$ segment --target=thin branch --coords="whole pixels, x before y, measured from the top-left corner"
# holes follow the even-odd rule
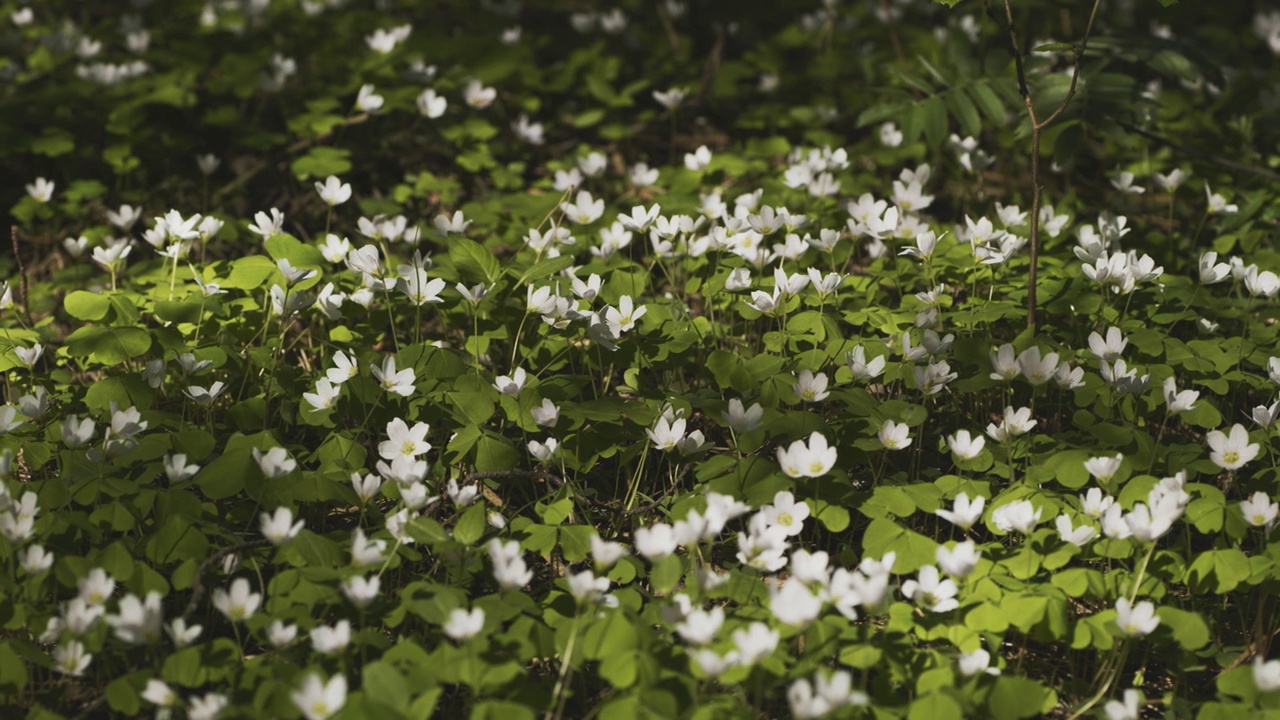
[[[475,480],[518,477],[524,477],[550,481],[557,489],[562,488],[567,484],[565,480],[556,474],[545,470],[509,470],[503,471],[472,472],[459,479],[459,483],[467,483]],[[652,502],[647,505],[627,510],[620,508],[613,504],[602,501],[592,496],[579,497],[595,507],[623,517],[628,517],[643,514],[655,509],[672,494],[678,484],[679,476],[675,482],[662,491]],[[682,466],[681,476],[685,473]]]
[[[1038,118],[1027,81],[1021,45],[1014,22],[1012,8],[1010,0],[1003,0],[1007,30],[1013,50],[1019,90],[1025,104],[1032,129],[1031,158],[1032,190],[1032,203],[1028,244],[1030,258],[1028,273],[1026,309],[1028,326],[1033,329],[1037,326],[1037,294],[1040,235],[1040,216],[1043,188],[1041,181],[1040,156],[1042,132],[1065,112],[1076,92],[1084,55],[1101,0],[1094,0],[1085,32],[1079,48],[1074,51],[1073,69],[1068,92],[1056,108],[1042,120]],[[1000,22],[991,7],[990,0],[983,0],[986,13],[1000,26]]]
[[[192,594],[180,618],[185,620],[195,613],[205,591],[203,580],[204,573],[214,564],[220,562],[227,556],[245,550],[253,549],[267,545],[269,541],[265,539],[258,539],[226,547],[219,550],[202,562],[196,572],[191,589]]]

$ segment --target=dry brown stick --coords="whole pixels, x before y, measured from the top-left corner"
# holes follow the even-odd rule
[[[517,477],[524,477],[549,480],[559,488],[563,487],[567,484],[565,480],[554,473],[543,470],[509,470],[505,471],[490,471],[469,473],[459,480],[460,484],[476,480]],[[591,496],[585,496],[582,498],[595,507],[625,517],[639,515],[656,509],[674,490],[677,483],[673,482],[670,486],[662,491],[653,502],[641,507],[625,510]]]
[[[186,620],[195,612],[205,591],[203,580],[204,573],[215,563],[221,562],[224,557],[245,550],[253,549],[267,545],[269,541],[265,539],[258,539],[222,548],[204,560],[198,567],[191,587],[192,595],[179,618]]]
[[[1073,70],[1068,91],[1057,107],[1043,119],[1038,118],[1027,82],[1022,47],[1014,22],[1010,0],[1003,0],[1008,33],[1013,51],[1020,94],[1024,102],[1032,128],[1031,166],[1032,174],[1032,206],[1030,215],[1028,287],[1027,307],[1028,327],[1033,329],[1037,327],[1037,297],[1038,263],[1040,239],[1040,212],[1043,189],[1040,165],[1040,149],[1043,130],[1063,114],[1076,93],[1083,58],[1101,0],[1094,1],[1080,46],[1073,49],[1074,57]],[[990,0],[984,0],[984,7],[989,17],[999,23],[990,5]]]
[[[679,54],[681,47],[681,43],[680,38],[675,29],[673,21],[664,1],[656,3],[658,14],[666,35],[673,54]]]
[[[28,302],[28,274],[20,252],[18,236],[18,225],[11,225],[11,241],[14,257],[19,271],[20,281],[20,302],[19,306],[22,312],[23,317],[29,325],[31,320]]]

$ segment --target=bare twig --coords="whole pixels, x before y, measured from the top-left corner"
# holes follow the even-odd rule
[[[31,319],[29,310],[28,299],[28,274],[20,252],[18,234],[19,229],[17,225],[11,225],[11,240],[14,257],[19,271],[20,281],[20,301],[19,306],[22,310],[22,314],[26,322],[30,323]]]
[[[220,562],[227,556],[241,551],[258,548],[270,543],[265,539],[258,539],[226,547],[217,551],[203,561],[197,569],[192,585],[192,594],[180,617],[185,620],[195,613],[206,589],[203,582],[204,573],[214,564]]]
[[[550,481],[558,489],[566,486],[566,481],[554,473],[543,470],[510,470],[504,471],[472,472],[459,479],[460,484],[477,480],[516,477],[525,477]],[[674,490],[678,483],[673,483],[665,489],[650,503],[640,507],[626,510],[591,496],[580,497],[596,508],[624,517],[628,517],[647,513],[657,508]]]
[[[1031,164],[1033,193],[1030,220],[1028,287],[1027,308],[1029,328],[1037,327],[1037,276],[1040,239],[1040,212],[1043,189],[1041,181],[1040,150],[1043,131],[1063,114],[1076,93],[1083,58],[1101,0],[1094,0],[1081,44],[1073,50],[1074,62],[1069,88],[1064,98],[1052,112],[1042,119],[1038,117],[1027,82],[1022,47],[1014,22],[1010,0],[1003,0],[1006,25],[1013,51],[1020,94],[1023,99],[1032,128]],[[989,17],[1001,24],[990,6],[990,0],[984,0],[984,7]]]
[[[681,47],[681,41],[669,12],[664,2],[657,2],[656,7],[660,20],[666,34],[669,45],[673,54],[679,54]]]

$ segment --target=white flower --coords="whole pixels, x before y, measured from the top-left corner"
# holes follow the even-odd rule
[[[936,551],[935,558],[941,569],[949,575],[956,578],[963,578],[970,574],[977,564],[981,556],[981,552],[973,541],[967,540],[956,544],[952,549],[940,545]]]
[[[320,411],[332,408],[340,394],[340,389],[333,384],[328,378],[323,378],[317,381],[314,393],[303,393],[302,398],[315,410]]]
[[[26,184],[26,190],[29,196],[41,203],[46,203],[50,201],[55,189],[55,183],[40,176],[32,183]]]
[[[698,147],[696,151],[692,153],[686,153],[684,156],[684,164],[687,169],[694,171],[701,171],[706,170],[712,159],[712,154],[708,147],[703,145]]]
[[[55,663],[54,668],[61,673],[73,676],[80,676],[87,668],[91,662],[93,655],[87,652],[84,645],[80,641],[74,640],[58,646],[52,651]]]
[[[1135,606],[1126,598],[1122,597],[1116,601],[1115,606],[1117,614],[1116,622],[1121,631],[1129,637],[1140,637],[1150,634],[1160,623],[1160,619],[1155,613],[1155,606],[1150,601],[1142,601]]]
[[[460,508],[468,506],[474,502],[479,495],[479,490],[476,485],[470,484],[460,487],[457,482],[457,478],[450,478],[446,484],[445,492],[456,507]]]
[[[657,523],[649,527],[643,527],[635,529],[634,538],[637,553],[651,561],[656,562],[675,552],[678,543],[672,526],[662,523]]]
[[[78,579],[78,596],[91,604],[97,605],[102,604],[111,596],[114,591],[116,583],[106,571],[100,568],[93,568],[85,578]]]
[[[609,589],[610,583],[608,577],[597,577],[589,570],[585,570],[578,573],[572,573],[567,576],[568,588],[571,596],[580,604],[597,604],[606,602],[604,595]]]
[[[1084,461],[1084,466],[1087,472],[1101,484],[1108,484],[1119,471],[1124,459],[1123,454],[1118,454],[1112,457],[1095,457]]]
[[[1210,459],[1221,468],[1227,470],[1236,470],[1254,459],[1260,451],[1260,445],[1256,443],[1249,443],[1248,431],[1239,423],[1232,425],[1228,435],[1218,430],[1210,431],[1207,436],[1207,442],[1211,450]]]
[[[273,514],[261,513],[260,518],[260,524],[262,533],[273,545],[278,547],[286,541],[296,536],[301,531],[305,524],[304,520],[293,521],[293,511],[284,505],[276,508]]]
[[[482,608],[475,608],[469,611],[458,608],[451,611],[447,622],[443,627],[445,634],[455,641],[464,642],[474,638],[483,628],[486,614]]]
[[[711,677],[717,677],[730,669],[739,665],[741,661],[741,655],[736,651],[730,651],[722,656],[714,650],[706,649],[701,649],[694,652],[689,655],[702,672]]]
[[[1139,720],[1140,716],[1139,693],[1136,689],[1129,688],[1124,692],[1123,701],[1115,700],[1108,701],[1104,708],[1107,720]]]
[[[960,656],[958,663],[962,676],[970,677],[980,672],[984,672],[991,675],[1000,675],[999,668],[990,667],[990,654],[985,648],[979,648],[971,653],[965,653]]]
[[[918,606],[936,613],[948,612],[960,606],[955,597],[959,589],[952,579],[941,580],[938,567],[930,565],[921,568],[916,579],[910,579],[902,583],[902,591],[905,596],[913,600]]]
[[[1154,173],[1153,177],[1162,190],[1172,193],[1187,179],[1187,173],[1180,168],[1175,168],[1166,174],[1158,173]]]
[[[869,362],[866,359],[864,348],[860,345],[846,356],[846,363],[855,379],[862,380],[869,380],[879,376],[884,372],[886,361],[885,356],[878,356]]]
[[[779,464],[786,475],[793,478],[808,477],[821,477],[831,470],[837,459],[837,449],[829,446],[826,439],[821,433],[814,431],[810,436],[807,444],[801,440],[796,440],[787,449],[777,448],[777,457]]]
[[[754,622],[745,629],[735,630],[731,636],[741,658],[741,664],[747,666],[753,665],[771,654],[777,646],[780,636],[779,632],[771,629],[765,624],[761,622]]]
[[[220,381],[215,381],[210,387],[206,388],[199,386],[189,386],[184,390],[184,394],[192,400],[201,405],[211,405],[226,388],[225,384]]]
[[[297,463],[284,448],[276,447],[264,452],[256,447],[251,450],[251,455],[258,464],[264,476],[270,479],[282,477],[296,469]]]
[[[736,433],[745,433],[753,431],[759,428],[763,415],[763,409],[758,403],[754,403],[748,408],[744,408],[742,400],[734,398],[729,401],[727,412],[722,415],[720,419]]]
[[[52,565],[54,558],[54,554],[46,550],[41,544],[32,544],[18,551],[18,565],[27,575],[35,575],[49,569]]]
[[[479,80],[471,79],[464,89],[464,100],[470,106],[477,109],[483,109],[489,106],[496,98],[496,89],[484,86]]]
[[[684,437],[687,421],[683,418],[670,419],[664,415],[659,417],[655,423],[653,429],[646,429],[646,433],[657,449],[665,451],[675,449]]]
[[[519,544],[514,541],[503,542],[495,538],[489,542],[487,549],[493,563],[493,573],[496,581],[501,589],[505,590],[516,589],[526,585],[532,580],[533,574],[528,569],[520,554]]]
[[[328,655],[336,655],[342,652],[350,643],[351,627],[349,621],[344,619],[333,626],[320,625],[309,631],[313,649],[317,652]]]
[[[171,483],[175,483],[182,482],[191,478],[200,470],[200,466],[193,463],[188,465],[187,461],[187,457],[183,452],[178,454],[166,455],[164,459],[164,467],[166,475]]]
[[[448,103],[446,98],[438,95],[433,89],[426,89],[417,98],[416,103],[420,114],[430,119],[435,119],[443,116],[447,108]]]
[[[380,590],[380,579],[378,575],[372,575],[367,577],[359,576],[351,577],[341,583],[341,589],[345,597],[357,608],[365,608],[375,600]]]
[[[522,367],[518,367],[513,371],[511,376],[498,376],[493,383],[493,387],[501,393],[513,397],[517,397],[525,385],[527,378],[527,373]]]
[[[329,175],[323,183],[316,181],[315,187],[322,200],[331,207],[345,203],[352,196],[352,186],[348,183],[342,183],[337,176]]]
[[[904,424],[899,424],[892,420],[887,420],[877,433],[878,438],[885,448],[891,450],[899,450],[904,449],[912,444],[912,438],[908,437],[909,427]]]
[[[934,513],[963,530],[968,530],[975,524],[982,514],[985,503],[985,497],[979,496],[971,502],[966,492],[961,492],[956,496],[952,510],[939,509]]]
[[[1280,689],[1280,660],[1266,660],[1260,655],[1254,658],[1252,675],[1255,685],[1259,691],[1265,693]]]
[[[811,403],[820,401],[830,396],[827,390],[828,379],[824,372],[816,375],[808,369],[800,371],[797,377],[797,381],[793,386],[794,391],[799,395],[802,401]]]
[[[243,578],[236,578],[232,583],[229,591],[220,587],[213,591],[212,600],[214,607],[232,622],[247,620],[257,611],[262,599],[262,594],[252,592],[248,579]]]
[[[1050,353],[1042,357],[1040,348],[1032,346],[1018,354],[1017,363],[1020,372],[1026,380],[1034,386],[1042,385],[1054,377],[1058,364],[1058,353]]]
[[[384,98],[376,93],[376,87],[372,84],[364,84],[359,89],[355,105],[360,111],[375,115],[383,106],[384,102]]]
[[[1001,425],[988,424],[987,431],[988,436],[997,441],[1003,443],[1017,436],[1024,434],[1034,428],[1038,421],[1031,418],[1031,412],[1030,408],[1015,409],[1010,406],[1005,408]]]
[[[1257,527],[1267,527],[1274,523],[1280,513],[1280,503],[1272,502],[1270,496],[1260,491],[1252,494],[1248,500],[1240,502],[1239,506],[1246,521],[1251,525]]]
[[[33,367],[42,355],[44,350],[44,345],[36,343],[32,348],[13,347],[14,351],[20,361],[28,367]]]
[[[1001,532],[1016,531],[1025,535],[1029,535],[1041,518],[1042,510],[1034,507],[1030,501],[1023,500],[1005,504],[993,510],[991,520]]]
[[[187,712],[188,720],[216,720],[229,703],[229,699],[224,695],[213,691],[202,696],[192,697]]]
[[[163,619],[160,593],[153,590],[148,593],[145,600],[131,594],[121,599],[118,609],[118,614],[106,616],[105,621],[114,628],[117,637],[125,642],[133,644],[152,643],[161,637]]]
[[[1104,336],[1096,332],[1091,333],[1088,340],[1091,352],[1105,363],[1113,363],[1118,360],[1127,346],[1128,342],[1118,327],[1109,327]]]
[[[675,626],[675,630],[686,643],[698,646],[704,646],[713,642],[723,624],[725,617],[724,608],[716,607],[708,611],[699,609],[691,611],[684,615],[684,619]]]
[[[780,491],[773,497],[773,504],[762,507],[760,511],[769,526],[776,526],[782,528],[789,537],[799,534],[802,530],[804,521],[810,516],[810,507],[803,501],[797,502],[790,491]]]
[[[284,647],[292,643],[296,637],[299,627],[295,624],[286,624],[282,621],[277,619],[267,628],[267,636],[269,641],[273,647],[278,648]]]
[[[272,207],[269,215],[265,212],[257,212],[254,217],[254,223],[247,228],[252,232],[261,236],[265,240],[272,238],[276,235],[281,234],[285,218],[283,214],[279,209]]]
[[[980,435],[974,436],[967,430],[960,430],[946,438],[950,451],[961,460],[971,460],[980,455],[985,446],[985,438]]]
[[[655,90],[651,93],[656,101],[668,110],[672,110],[679,106],[687,95],[687,91],[678,87],[663,91]]]
[[[153,704],[163,707],[168,707],[176,705],[179,701],[179,697],[168,684],[161,680],[153,678],[149,680],[141,696],[145,700]]]
[[[537,440],[530,440],[527,444],[527,448],[532,456],[540,462],[545,463],[549,462],[555,455],[558,449],[559,445],[558,441],[554,438],[548,438],[544,443]]]
[[[782,623],[796,627],[805,627],[819,616],[823,606],[823,600],[804,582],[793,576],[785,581],[778,587],[771,590],[770,609],[773,615]]]
[[[381,367],[375,366],[371,367],[371,373],[387,392],[406,397],[413,395],[415,391],[415,374],[413,368],[407,368],[397,371],[395,357],[389,356],[384,359]]]
[[[1065,542],[1081,547],[1085,546],[1097,536],[1097,529],[1083,524],[1073,528],[1071,518],[1064,514],[1060,514],[1055,520],[1055,526],[1061,539]]]
[[[1223,196],[1217,193],[1212,192],[1208,183],[1206,181],[1205,186],[1205,191],[1208,202],[1208,213],[1234,213],[1238,212],[1238,206],[1235,204],[1229,204]]]
[[[620,296],[617,309],[610,307],[606,309],[604,316],[614,334],[619,335],[634,328],[636,320],[645,315],[647,309],[645,305],[635,306],[632,297],[628,295]]]
[[[594,533],[591,537],[591,555],[598,569],[606,569],[613,566],[627,554],[625,546],[617,542],[603,540]]]
[[[308,720],[326,720],[340,710],[345,705],[348,687],[346,677],[341,674],[335,675],[326,682],[322,681],[318,675],[309,674],[305,679],[301,688],[291,693],[291,699]]]
[[[385,459],[390,460],[400,456],[414,458],[430,451],[432,445],[425,440],[430,427],[427,423],[416,422],[411,429],[404,420],[396,417],[385,426],[388,439],[379,443],[379,456]]]
[[[203,626],[197,625],[188,626],[185,619],[179,617],[170,622],[165,628],[165,630],[177,648],[187,647],[198,639],[203,629]]]

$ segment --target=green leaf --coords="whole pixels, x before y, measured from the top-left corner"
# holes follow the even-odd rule
[[[1157,613],[1163,624],[1171,629],[1175,640],[1186,650],[1196,650],[1207,644],[1210,639],[1210,630],[1201,615],[1195,612],[1183,610],[1169,606],[1163,606],[1157,609]]]
[[[649,579],[656,594],[664,595],[674,589],[684,573],[684,565],[680,556],[672,554],[666,557],[656,563],[650,571]]]
[[[64,300],[64,307],[71,316],[81,320],[99,321],[105,318],[110,310],[111,306],[109,299],[105,295],[78,290],[68,294]]]
[[[150,349],[152,339],[149,333],[142,329],[133,327],[84,326],[71,333],[66,342],[67,351],[74,357],[84,357],[104,365],[116,365],[145,353]]]
[[[571,266],[575,259],[572,255],[561,255],[554,258],[543,259],[522,272],[516,282],[516,286],[522,286],[532,281],[551,276]],[[515,269],[511,268],[510,273],[515,275]]]
[[[868,527],[863,539],[864,557],[879,559],[892,550],[897,555],[893,570],[896,574],[907,574],[916,572],[919,568],[934,563],[938,544],[933,540],[901,526],[891,520],[883,519],[874,519]]]
[[[192,481],[204,494],[212,499],[220,499],[230,497],[242,491],[245,487],[246,478],[252,478],[256,481],[261,475],[261,471],[248,448],[240,448],[226,452],[204,467],[196,475]]]
[[[115,711],[129,715],[136,715],[141,709],[141,695],[130,680],[138,674],[133,675],[117,678],[107,685],[106,694],[109,706]]]
[[[280,234],[271,238],[264,243],[265,248],[274,260],[288,260],[295,269],[305,268],[321,269],[326,266],[326,261],[318,248],[304,243],[288,234]]]
[[[474,545],[483,535],[487,522],[487,506],[482,502],[478,502],[467,509],[459,519],[454,529],[453,537],[458,542],[469,546]]]
[[[386,662],[376,661],[365,666],[361,673],[362,683],[362,689],[368,697],[374,698],[396,710],[403,712],[408,709],[408,702],[410,695],[410,689],[403,674],[390,664]]]
[[[1220,594],[1229,592],[1242,582],[1249,578],[1251,574],[1249,559],[1242,551],[1234,548],[1220,550],[1212,550],[1201,553],[1187,569],[1185,582],[1194,592],[1201,593],[1213,592]]]
[[[503,274],[502,265],[493,254],[478,243],[463,236],[453,236],[448,239],[449,247],[448,254],[464,281],[471,283],[482,281],[491,285]]]
[[[290,166],[292,173],[300,180],[304,181],[314,177],[323,178],[332,175],[343,175],[351,170],[350,151],[344,149],[327,146],[315,146],[310,149],[307,154],[293,161]]]
[[[961,706],[956,700],[941,692],[939,692],[914,700],[908,709],[907,720],[960,720],[964,717]]]
[[[71,152],[75,147],[75,137],[63,129],[50,127],[45,129],[44,133],[30,143],[30,149],[33,153],[50,157],[57,157]]]
[[[9,688],[15,695],[25,687],[29,678],[28,672],[22,659],[12,647],[13,643],[23,641],[11,640],[0,641],[0,687]]]
[[[988,700],[988,708],[994,720],[1017,720],[1024,718],[1044,715],[1051,711],[1057,703],[1056,693],[1032,679],[1003,675],[998,678]]]
[[[252,290],[262,287],[266,280],[278,271],[277,267],[273,261],[267,257],[259,255],[251,255],[231,260],[231,271],[227,277],[219,282],[225,288]]]

